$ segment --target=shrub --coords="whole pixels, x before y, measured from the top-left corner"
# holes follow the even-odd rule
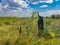
[[[3,23],[6,25],[10,25],[10,23],[8,22]]]

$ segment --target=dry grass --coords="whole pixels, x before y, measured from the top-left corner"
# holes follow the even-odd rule
[[[37,33],[38,35],[37,23],[37,18],[35,18],[32,20],[29,18],[15,18],[17,17],[13,18],[6,18],[8,17],[4,18],[2,16],[2,20],[0,17],[0,45],[60,45],[60,37],[56,37],[52,38],[51,36],[48,35],[49,31],[51,31],[57,35],[60,33],[60,26],[59,28],[60,24],[60,19],[49,19],[51,18],[45,19],[44,17],[44,25],[45,23],[44,27],[45,29],[42,37],[41,35],[41,39],[40,37],[39,39]],[[20,35],[19,32],[19,31],[21,25],[22,31]],[[51,38],[49,38],[50,36]],[[32,23],[32,21],[33,21],[33,22]],[[7,23],[9,24],[6,24]],[[45,36],[45,37],[44,38],[44,36]]]

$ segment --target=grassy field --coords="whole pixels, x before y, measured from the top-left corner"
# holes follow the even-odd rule
[[[0,17],[0,45],[60,45],[60,19],[44,18],[44,30],[41,37],[39,39],[37,34],[39,33],[38,32],[37,22],[37,18],[32,18],[34,19],[30,18],[24,18],[10,17]],[[21,26],[22,32],[21,30],[21,35],[19,32]]]

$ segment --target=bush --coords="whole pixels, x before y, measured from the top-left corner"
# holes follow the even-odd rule
[[[8,22],[6,22],[3,24],[10,25],[10,23]]]

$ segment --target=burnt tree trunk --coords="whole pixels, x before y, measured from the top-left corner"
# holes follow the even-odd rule
[[[40,37],[42,35],[44,28],[44,24],[43,17],[42,17],[38,15],[38,36]]]

